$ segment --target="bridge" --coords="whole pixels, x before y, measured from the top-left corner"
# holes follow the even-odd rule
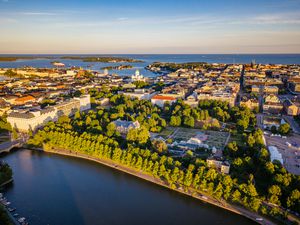
[[[23,145],[24,141],[23,139],[16,139],[18,140],[11,141],[7,141],[0,144],[0,153],[2,153],[7,152],[7,153],[11,151],[11,149],[15,148],[16,147],[21,147]]]

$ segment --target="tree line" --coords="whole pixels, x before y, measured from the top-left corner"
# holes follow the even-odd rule
[[[114,162],[153,176],[160,179],[172,188],[182,188],[186,190],[205,193],[219,199],[223,199],[232,203],[241,205],[251,210],[282,219],[286,216],[278,207],[273,207],[265,203],[281,206],[299,213],[299,206],[300,196],[298,188],[300,184],[298,176],[290,174],[278,162],[270,162],[269,154],[264,145],[262,137],[262,131],[253,129],[256,122],[254,113],[247,108],[239,107],[230,108],[227,102],[207,100],[200,101],[198,107],[192,108],[180,101],[172,105],[166,104],[164,108],[160,108],[145,100],[131,99],[122,95],[113,95],[110,97],[111,107],[107,109],[101,108],[95,111],[83,112],[76,112],[74,118],[63,116],[59,118],[57,122],[49,122],[43,129],[38,131],[28,142],[29,146],[40,147],[47,149],[63,149],[101,159],[108,159]],[[204,120],[211,117],[226,122],[235,124],[243,139],[242,144],[235,142],[229,143],[224,152],[225,156],[231,163],[231,175],[220,174],[215,168],[208,168],[205,161],[196,157],[189,151],[182,158],[172,158],[166,152],[166,145],[157,140],[150,141],[150,132],[160,132],[166,125],[194,127],[186,123],[186,117],[191,117],[195,120]],[[142,125],[139,129],[132,129],[124,136],[118,132],[113,121],[119,119],[137,121]],[[171,124],[178,119],[183,123]]]

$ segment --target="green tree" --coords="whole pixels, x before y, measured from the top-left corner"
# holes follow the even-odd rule
[[[195,122],[193,117],[189,116],[185,116],[187,117],[184,117],[184,125],[188,127],[194,127],[195,126]]]
[[[270,202],[274,204],[280,205],[279,196],[281,196],[281,188],[277,185],[273,185],[268,189],[269,197],[269,202]]]
[[[274,134],[277,133],[277,129],[276,126],[273,125],[271,128],[271,132]]]
[[[147,143],[150,136],[150,134],[148,130],[144,127],[142,126],[141,128],[137,129],[129,129],[128,134],[127,132],[126,140],[130,142],[135,142],[139,144],[143,144]]]
[[[115,133],[116,129],[116,125],[112,122],[108,124],[106,128],[107,130],[107,134],[106,132],[107,136],[112,137]]]
[[[13,128],[12,133],[12,139],[14,140],[18,139],[18,134],[15,128],[14,130]]]
[[[162,153],[166,151],[167,151],[167,146],[165,142],[161,140],[156,139],[152,141],[152,145],[154,149],[160,153]]]
[[[231,198],[233,202],[239,202],[240,201],[241,193],[237,190],[235,190],[232,194]]]
[[[234,142],[231,142],[227,145],[227,149],[230,154],[234,154],[238,151],[238,147],[236,141],[232,141]]]
[[[5,71],[4,76],[11,77],[16,77],[17,75],[17,73],[11,69],[7,69],[9,70]]]
[[[249,134],[247,139],[247,143],[249,147],[253,147],[253,146],[255,143],[255,139],[253,135],[251,134]]]
[[[292,191],[290,195],[287,199],[287,205],[290,209],[291,208],[296,205],[298,204],[298,207],[300,207],[300,191],[297,189],[296,189]]]
[[[238,130],[243,131],[246,129],[247,129],[248,125],[249,124],[247,120],[243,119],[239,119],[237,122],[237,126]]]
[[[290,129],[290,125],[287,123],[283,124],[280,125],[278,130],[281,135],[285,135],[288,134]]]
[[[171,126],[180,126],[181,124],[181,118],[178,116],[171,116],[170,123]]]

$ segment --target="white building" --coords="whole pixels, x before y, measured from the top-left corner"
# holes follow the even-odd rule
[[[55,121],[62,115],[72,116],[78,110],[83,111],[87,110],[91,108],[90,101],[90,95],[83,95],[83,96],[66,101],[58,104],[54,106],[43,109],[15,110],[8,115],[7,120],[11,125],[14,128],[21,132],[27,132],[31,130],[33,131],[40,127],[41,127],[50,121]]]
[[[57,114],[57,109],[54,107],[48,107],[48,108],[41,110],[30,110],[32,111],[26,110],[18,110],[14,111],[8,115],[7,120],[11,125],[14,128],[21,132],[27,132],[31,130],[33,131],[35,130],[42,125],[43,125],[50,121],[54,120]]]
[[[153,91],[151,92],[152,91],[147,91],[144,89],[135,89],[134,92],[119,92],[122,94],[127,96],[131,98],[135,98],[141,100],[149,100],[157,93]]]
[[[215,168],[219,170],[220,172],[225,174],[229,174],[230,170],[230,166],[229,162],[225,161],[224,162],[221,158],[215,157],[209,157],[211,158],[207,158],[206,163],[207,161],[207,166],[211,168]]]
[[[271,162],[273,162],[275,160],[279,161],[283,166],[283,160],[281,152],[280,154],[279,152],[277,148],[278,147],[273,146],[269,146],[268,148],[270,155]]]
[[[115,124],[116,128],[116,130],[122,134],[124,134],[128,133],[129,129],[136,129],[140,128],[140,123],[138,121],[132,122],[134,121],[126,121],[118,119],[119,120],[114,121],[113,123]]]
[[[80,111],[82,111],[89,110],[91,107],[90,99],[90,95],[83,95],[78,98],[74,98],[75,100],[79,100],[80,106]]]
[[[104,69],[103,73],[105,76],[109,75],[109,73],[108,69]]]
[[[78,73],[74,70],[67,70],[66,73],[67,76],[74,76]]]
[[[131,80],[132,82],[137,81],[146,81],[146,80],[143,75],[141,75],[139,70],[136,70],[135,73],[136,74],[131,76]]]
[[[177,101],[176,98],[172,97],[159,95],[156,95],[151,98],[151,103],[154,105],[156,105],[162,108],[166,102],[170,103],[170,105],[171,105]]]

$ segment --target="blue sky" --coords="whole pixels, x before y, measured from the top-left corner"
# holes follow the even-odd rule
[[[208,1],[196,0],[173,1],[169,0],[126,0],[81,0],[66,1],[62,0],[0,0],[0,53],[136,53],[300,53],[300,0],[255,0],[251,1],[213,0]]]

